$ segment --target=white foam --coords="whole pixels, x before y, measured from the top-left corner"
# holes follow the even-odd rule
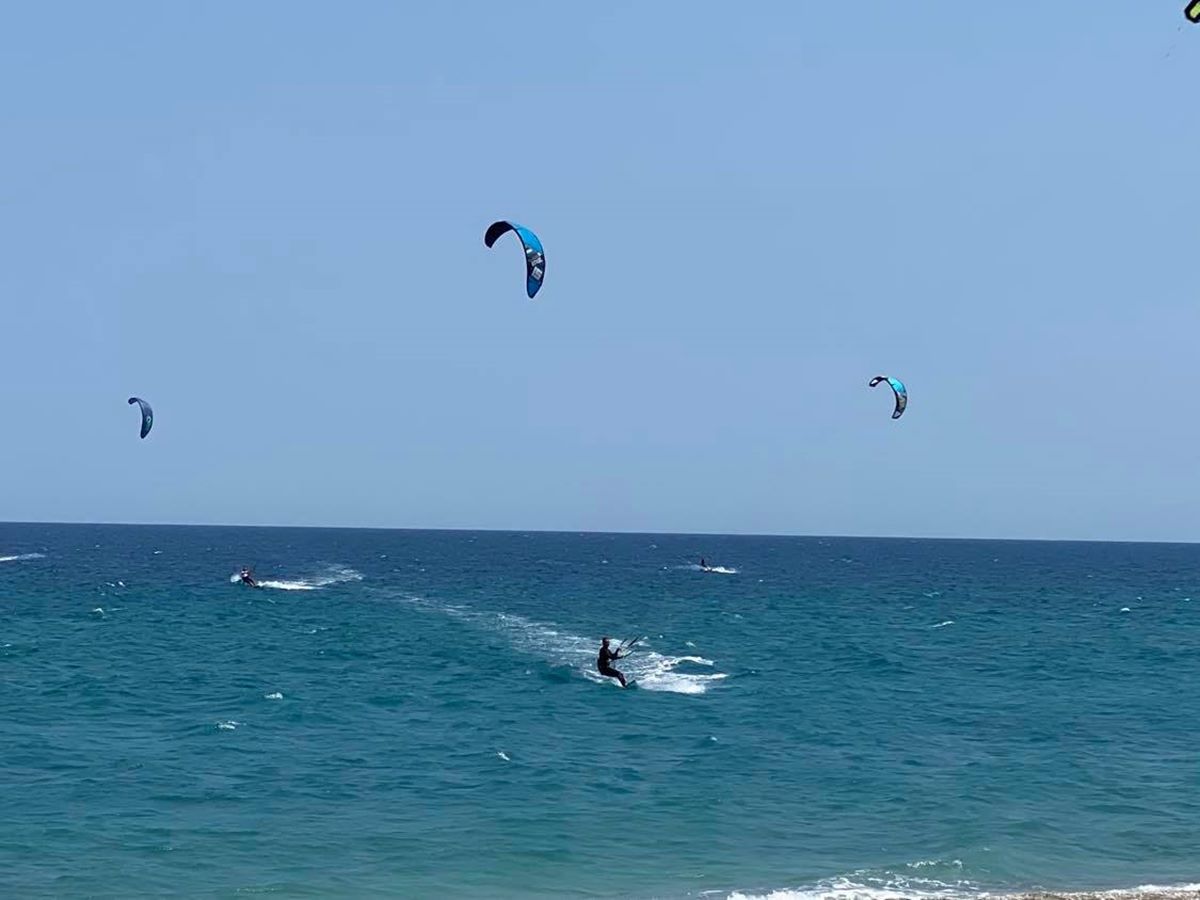
[[[765,893],[749,893],[735,891],[727,895],[727,900],[898,900],[903,897],[909,900],[1047,900],[1052,897],[1067,900],[1195,900],[1200,896],[1200,882],[1167,886],[1150,884],[1127,888],[1091,891],[1045,890],[1001,892],[984,890],[968,881],[960,880],[948,883],[919,877],[868,877],[862,872],[850,877],[837,878],[806,888],[771,890]],[[924,860],[909,864],[906,868],[914,870],[938,866],[962,869],[961,861]]]
[[[739,570],[736,568],[720,566],[713,566],[703,567],[697,564],[690,564],[681,566],[676,567],[681,570],[700,572],[707,574],[722,574],[727,575],[738,574]]]
[[[503,751],[497,751],[496,753],[497,757],[506,762],[511,761],[509,756]]]
[[[102,616],[105,614],[105,610],[101,607],[97,607],[90,611],[94,614],[97,614]]]
[[[352,568],[339,566],[330,566],[323,575],[292,580],[286,579],[274,579],[258,580],[257,584],[262,588],[287,591],[313,591],[336,584],[362,581],[364,576]],[[229,581],[236,584],[241,581],[240,571],[231,575]]]
[[[23,554],[0,556],[0,563],[23,561],[44,558],[44,554],[38,553],[26,553]]]
[[[1122,607],[1119,611],[1119,612],[1126,613],[1130,612],[1132,610],[1128,607]]]
[[[635,665],[633,658],[624,664],[627,675],[636,683],[640,689],[694,695],[705,694],[711,685],[726,678],[726,673],[716,672],[708,674],[683,673],[675,671],[676,667],[685,662],[695,662],[699,658],[691,657],[673,658],[650,654],[653,658],[646,664],[639,662]],[[709,660],[701,664],[712,665]]]
[[[899,890],[884,888],[870,888],[862,886],[837,889],[790,890],[789,889],[773,890],[763,894],[749,894],[737,891],[728,895],[728,900],[922,900],[926,898],[942,900],[972,900],[983,895],[976,892],[930,891]]]
[[[408,603],[483,627],[497,628],[519,651],[541,659],[548,664],[569,666],[591,681],[598,683],[616,682],[599,674],[595,665],[601,639],[571,634],[557,624],[531,620],[516,614],[484,612],[460,605],[439,604],[417,597],[408,597]],[[726,673],[718,672],[698,673],[678,670],[683,666],[691,665],[713,668],[713,661],[699,656],[668,656],[649,649],[644,640],[636,646],[632,655],[618,663],[618,668],[641,689],[690,695],[704,694],[712,685],[728,677]]]
[[[277,691],[270,693],[264,695],[264,699],[271,700],[283,700],[283,694]]]
[[[269,580],[257,581],[258,587],[269,589],[289,591],[313,591],[319,589],[317,585],[304,581]]]
[[[713,661],[699,656],[664,656],[639,644],[632,655],[621,660],[618,665],[631,683],[636,683],[639,689],[692,695],[704,694],[713,684],[726,678],[728,674],[719,672],[708,673],[680,672],[678,668],[686,664],[714,667]],[[598,640],[581,639],[585,642],[586,661],[580,664],[585,678],[598,683],[617,683],[599,673],[595,667],[595,657],[599,644]]]
[[[954,624],[954,620],[947,620],[940,623],[930,626],[933,629],[937,629],[945,627]]]
[[[228,721],[217,722],[216,727],[220,730],[234,730],[243,723],[232,720],[226,720]]]
[[[747,893],[735,891],[728,895],[728,900],[897,900],[902,897],[908,900],[966,900],[985,896],[980,890],[972,890],[967,883],[950,885],[928,879],[908,879],[902,878],[880,879],[878,883],[862,883],[849,878],[837,878],[808,888],[771,890],[765,893]]]

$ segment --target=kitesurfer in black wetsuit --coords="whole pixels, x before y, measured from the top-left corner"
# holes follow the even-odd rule
[[[707,570],[709,567],[704,557],[700,559],[700,565],[701,569]]]
[[[597,669],[604,676],[617,679],[622,687],[626,687],[626,678],[621,672],[612,666],[612,662],[624,658],[619,649],[615,651],[609,649],[610,637],[603,637],[597,661]]]
[[[246,585],[252,587],[258,587],[257,583],[248,569],[244,567],[243,568],[240,575],[241,582]]]

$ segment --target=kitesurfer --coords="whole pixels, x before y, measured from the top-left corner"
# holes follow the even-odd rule
[[[248,568],[243,567],[240,574],[240,579],[243,584],[252,587],[257,587],[259,586]]]
[[[612,662],[621,659],[626,654],[622,654],[619,648],[615,651],[609,649],[610,638],[606,636],[602,640],[602,645],[599,651],[597,662],[597,670],[606,677],[618,679],[622,687],[626,687],[626,678],[621,672],[612,666]]]
[[[700,565],[701,569],[706,570],[710,568],[703,556],[700,561]]]

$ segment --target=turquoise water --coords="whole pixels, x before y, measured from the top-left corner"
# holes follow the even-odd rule
[[[1200,882],[1200,547],[1166,545],[264,529],[0,525],[0,895],[13,897],[171,894],[187,896],[630,897],[877,895],[1120,889]],[[624,667],[636,686],[624,692],[592,671],[600,636],[648,636]],[[243,562],[269,585],[257,592],[230,581]],[[730,572],[701,572],[701,555]]]

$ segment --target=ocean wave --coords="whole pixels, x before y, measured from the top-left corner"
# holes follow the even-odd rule
[[[30,553],[11,555],[0,556],[0,563],[14,562],[45,558],[43,553]]]
[[[325,570],[324,574],[307,578],[289,579],[262,579],[257,582],[261,588],[287,591],[313,591],[337,584],[344,583],[362,581],[364,576],[353,568],[340,566],[330,566]],[[240,571],[231,575],[229,579],[230,583],[238,584],[241,580]]]
[[[1144,885],[1130,888],[1084,891],[1033,889],[1016,891],[986,890],[967,881],[940,881],[927,877],[896,875],[888,877],[870,877],[859,873],[854,877],[837,878],[815,884],[809,887],[769,890],[763,893],[735,891],[726,895],[727,900],[1200,900],[1200,883],[1172,885]],[[926,868],[952,869],[962,867],[958,860],[947,863],[931,860],[908,864],[906,870],[919,871]]]
[[[849,886],[842,888],[787,889],[771,891],[763,894],[736,892],[726,895],[728,900],[1200,900],[1200,885],[1189,884],[1178,886],[1158,886],[1150,885],[1132,888],[1095,891],[1064,891],[1036,890],[1020,892],[1003,892],[946,888],[942,889],[876,888],[865,886]]]

